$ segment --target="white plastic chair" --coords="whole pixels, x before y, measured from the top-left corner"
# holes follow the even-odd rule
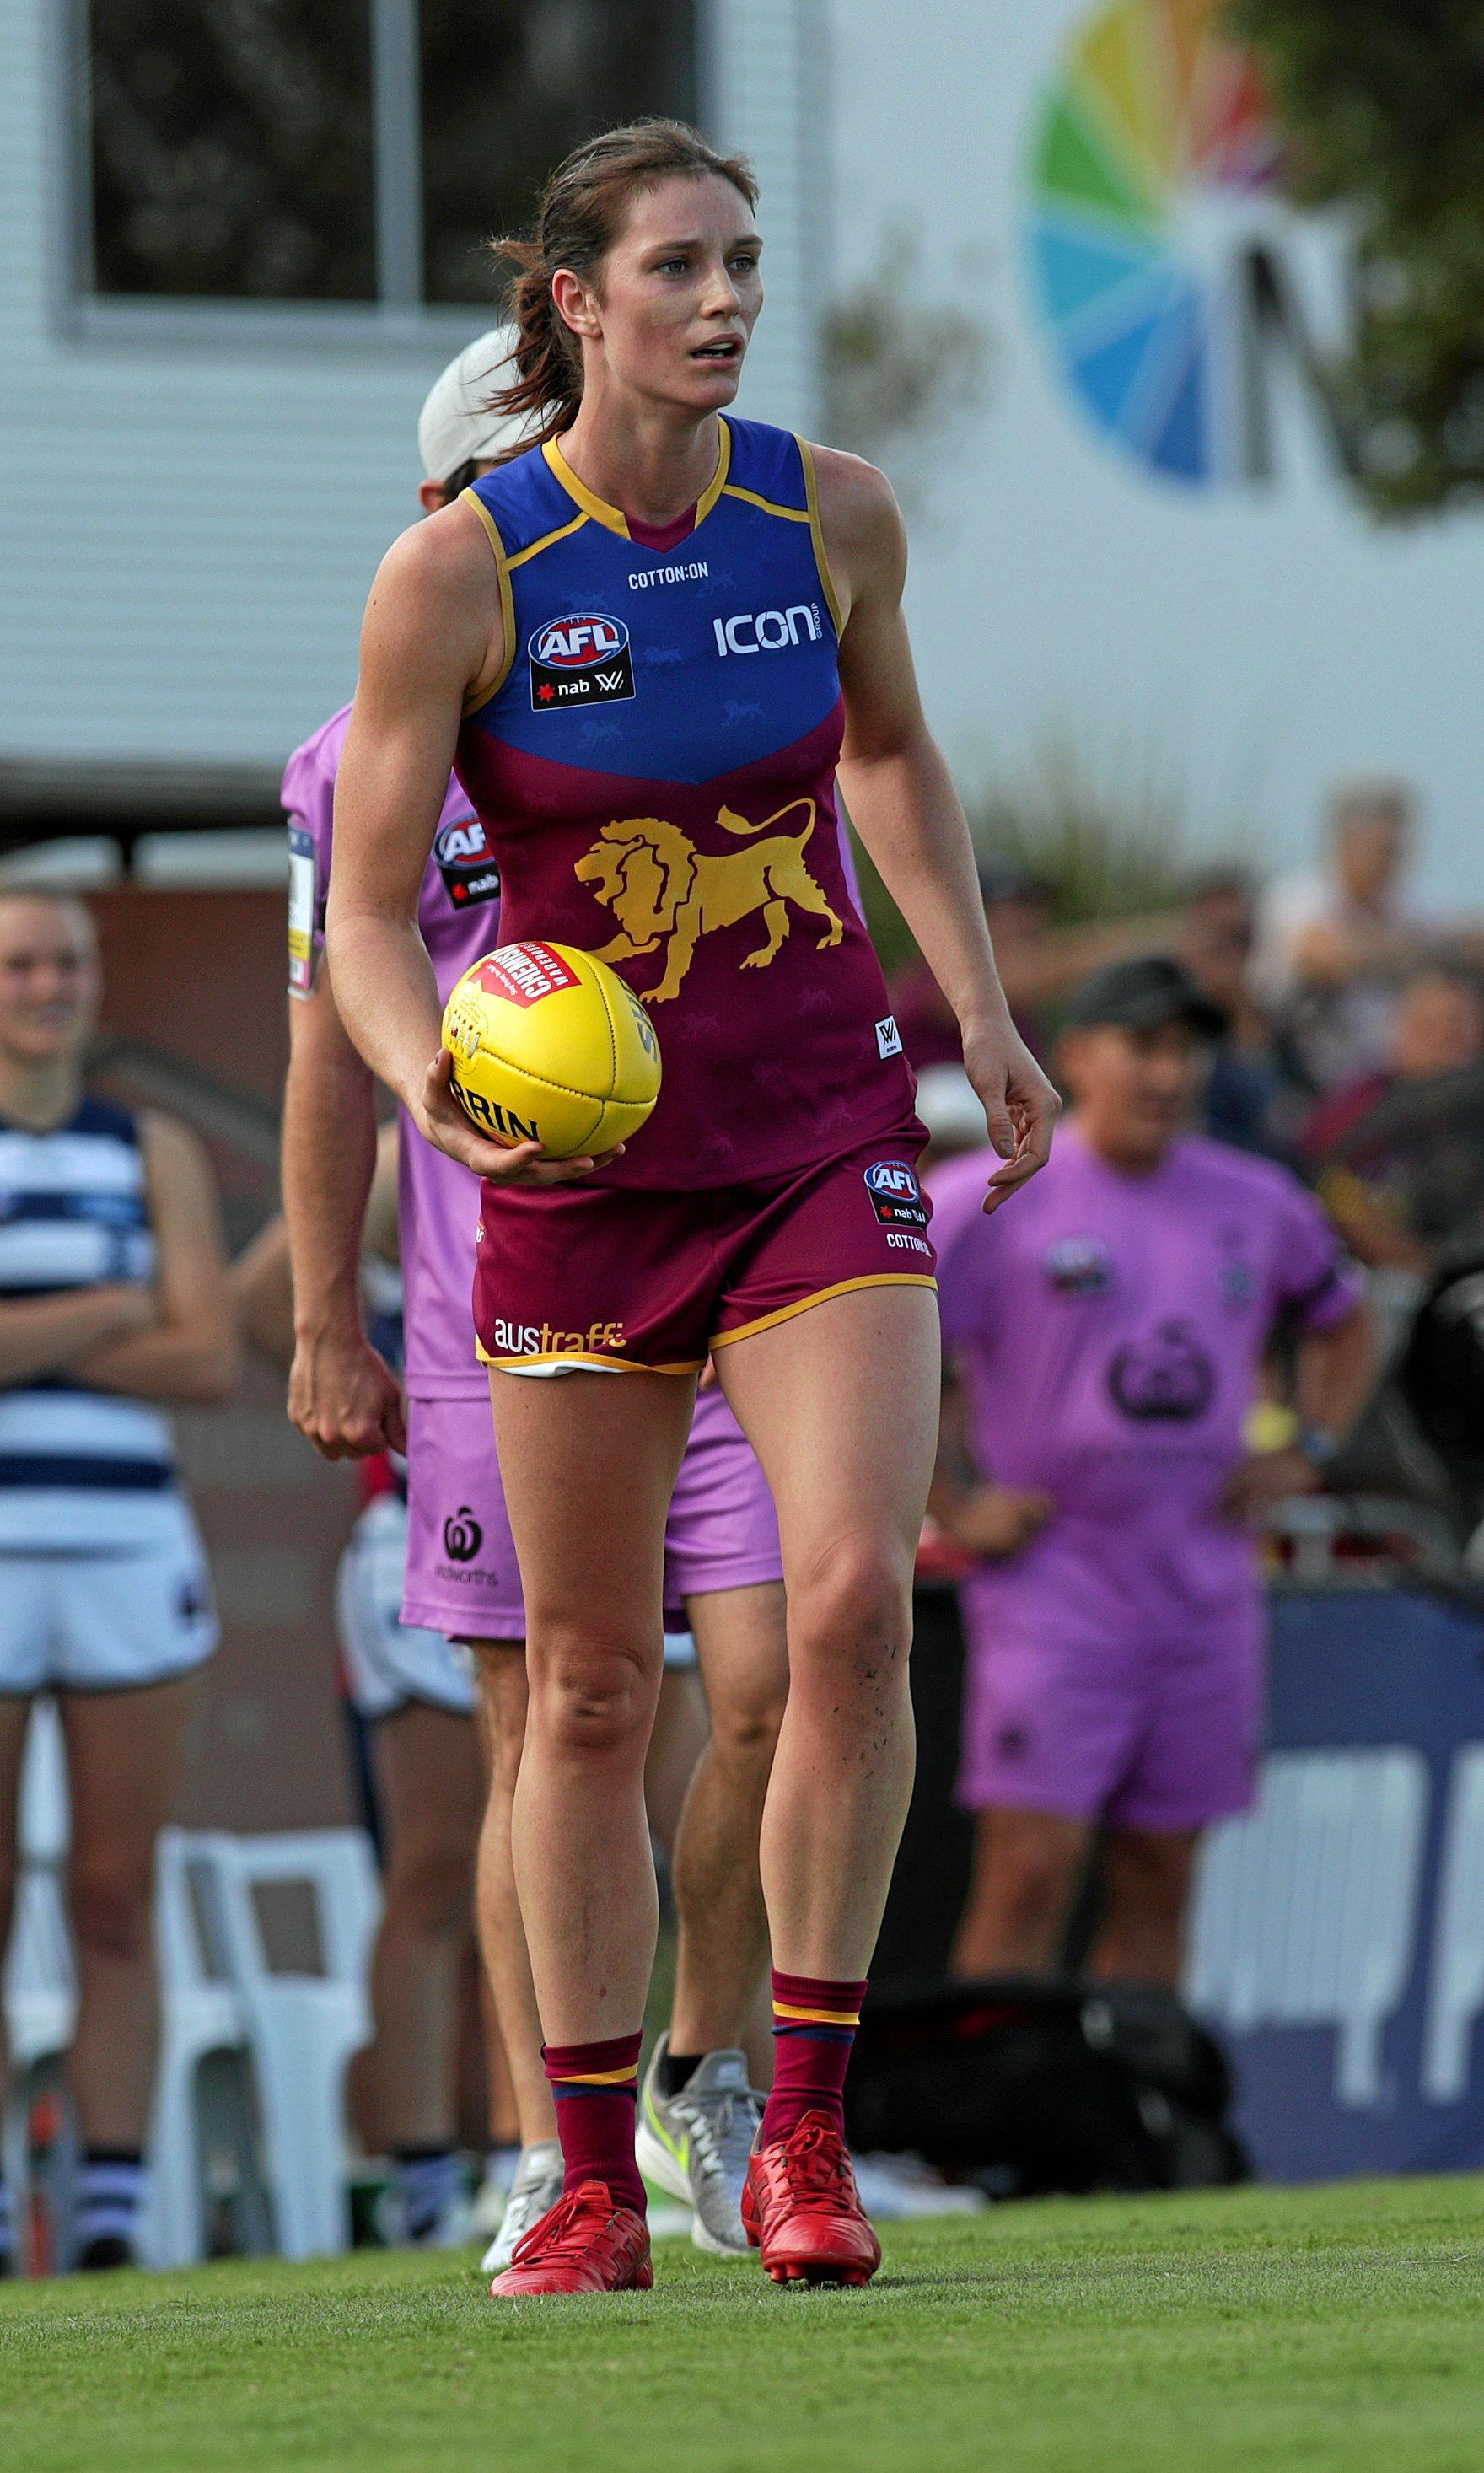
[[[18,1797],[18,1845],[22,1862],[59,1866],[64,1862],[70,1846],[70,1806],[64,1744],[60,1717],[54,1702],[42,1696],[34,1702],[27,1733]]]
[[[60,1877],[69,1838],[66,1772],[60,1724],[54,1705],[43,1699],[33,1708],[21,1775],[17,1830],[19,1863],[12,1935],[0,1980],[11,2065],[9,2096],[0,2122],[0,2164],[11,2189],[18,2225],[23,2226],[29,2213],[30,2171],[28,2129],[31,2103],[41,2080],[60,2064],[72,2043],[76,2017],[76,1982]]]
[[[343,2081],[349,2058],[371,2035],[366,1973],[381,1898],[370,1842],[359,1830],[329,1829],[256,1837],[203,1832],[193,1843],[207,1863],[223,1954],[249,2037],[261,2112],[266,2172],[278,2251],[299,2259],[344,2250],[349,2243]],[[275,1972],[270,1963],[255,1891],[299,1884],[310,1889],[323,1972]]]
[[[49,1865],[23,1864],[18,1875],[12,1932],[3,1978],[5,2022],[10,2054],[10,2090],[0,2119],[0,2165],[12,2193],[17,2232],[22,2241],[30,2211],[31,2173],[29,2127],[32,2103],[47,2075],[58,2067],[71,2045],[76,2018],[76,1992],[69,1933],[58,1875]]]
[[[152,2173],[140,2245],[151,2265],[166,2267],[194,2263],[207,2255],[206,2148],[203,2123],[203,2067],[215,2056],[230,2056],[238,2065],[242,2086],[240,2112],[244,2122],[251,2115],[250,2038],[243,2005],[231,1981],[218,1932],[212,1930],[215,1835],[170,1828],[161,1833],[156,1855],[155,1923],[161,1992],[161,2041],[149,2140]]]

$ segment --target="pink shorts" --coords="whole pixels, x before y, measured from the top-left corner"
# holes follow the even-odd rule
[[[409,1402],[409,1531],[402,1621],[457,1639],[522,1640],[525,1626],[519,1573],[495,1456],[489,1398],[477,1397]],[[774,1503],[759,1464],[720,1392],[699,1394],[692,1432],[673,1496],[666,1533],[665,1599],[667,1619],[691,1597],[781,1579],[781,1562]]]
[[[1147,1637],[1071,1646],[1046,1638],[1016,1637],[997,1612],[993,1629],[975,1621],[971,1582],[961,1592],[968,1641],[968,1665],[958,1796],[967,1807],[1030,1809],[1142,1831],[1183,1833],[1249,1808],[1253,1801],[1264,1710],[1265,1627],[1259,1607],[1208,1620],[1180,1639]]]
[[[679,1191],[604,1186],[596,1181],[546,1188],[483,1188],[473,1314],[481,1358],[509,1371],[535,1374],[585,1367],[689,1374],[703,1365],[709,1351],[773,1326],[837,1293],[884,1284],[936,1287],[934,1249],[927,1235],[930,1208],[914,1172],[923,1132],[913,1118],[899,1133],[848,1147],[830,1159],[757,1183]]]

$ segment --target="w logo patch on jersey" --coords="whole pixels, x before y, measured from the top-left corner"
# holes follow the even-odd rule
[[[549,621],[535,630],[528,639],[532,708],[539,711],[634,698],[635,692],[629,631],[624,622],[604,614],[572,614]]]

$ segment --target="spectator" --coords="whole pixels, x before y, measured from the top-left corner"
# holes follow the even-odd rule
[[[1056,1015],[1066,997],[1091,971],[1127,954],[1167,947],[1177,932],[1173,916],[1090,922],[1064,927],[1053,925],[1049,889],[1016,865],[999,861],[980,869],[981,893],[1001,980],[1015,1023],[1035,1055],[1044,1056],[1053,1041]],[[962,1036],[951,1010],[924,962],[917,958],[894,974],[891,985],[894,1011],[908,1059],[919,1073],[938,1066],[962,1066]]]
[[[1263,903],[1252,980],[1254,993],[1291,1042],[1311,1090],[1326,1092],[1381,1066],[1388,1051],[1400,976],[1426,950],[1431,931],[1406,905],[1402,887],[1415,838],[1411,795],[1400,784],[1380,781],[1353,785],[1339,792],[1333,806],[1328,873],[1280,877],[1269,889]]]
[[[1431,1273],[1446,1246],[1484,1235],[1484,979],[1462,965],[1440,962],[1421,965],[1402,989],[1387,1064],[1333,1092],[1313,1111],[1301,1137],[1304,1158],[1316,1176],[1321,1196],[1357,1257],[1371,1266]]]
[[[1276,1155],[1282,1149],[1281,1116],[1288,1084],[1268,1021],[1252,996],[1248,977],[1256,932],[1256,902],[1253,881],[1242,870],[1215,868],[1195,878],[1187,888],[1176,943],[1176,955],[1196,988],[1226,1019],[1226,1026],[1213,1049],[1203,1109],[1204,1131],[1241,1149]]]
[[[221,1403],[236,1384],[236,1357],[215,1188],[203,1150],[183,1124],[151,1110],[139,1118],[86,1094],[83,1060],[96,1022],[101,983],[92,924],[81,903],[46,893],[0,894],[0,1956],[9,1937],[14,1895],[18,1781],[33,1699],[56,1695],[67,1759],[71,1819],[67,1890],[77,1964],[79,2013],[67,2070],[81,2138],[70,2264],[88,2269],[134,2264],[146,2187],[143,2158],[159,2032],[152,1913],[155,1844],[177,1788],[195,1677],[217,1639],[209,1574],[176,1464],[166,1408],[177,1402]],[[15,2249],[3,2181],[0,2185],[0,2270]]]
[[[1076,1105],[1041,1177],[992,1218],[981,1212],[988,1154],[948,1162],[933,1184],[947,1366],[944,1441],[931,1509],[946,1534],[978,1559],[963,1592],[969,1658],[960,1794],[979,1815],[974,1881],[954,1954],[961,1974],[1050,1968],[1095,1834],[1105,1830],[1106,1911],[1090,1963],[1097,1975],[1173,1985],[1181,1973],[1183,1925],[1200,1830],[1251,1802],[1263,1696],[1263,1626],[1253,1524],[1273,1501],[1315,1487],[1369,1390],[1372,1353],[1367,1314],[1327,1220],[1288,1171],[1185,1131],[1198,1111],[1209,1047],[1222,1021],[1175,963],[1154,956],[1107,969],[1081,992],[1060,1052],[1064,1082]],[[1297,1323],[1298,1443],[1260,1457],[1243,1440],[1270,1332],[1281,1313]]]

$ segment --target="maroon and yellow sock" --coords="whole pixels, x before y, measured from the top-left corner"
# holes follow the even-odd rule
[[[543,2046],[543,2064],[554,2096],[564,2168],[564,2191],[569,2193],[586,2180],[605,2182],[615,2203],[645,2214],[646,2194],[634,2153],[638,2062],[643,2036],[637,2033],[566,2047]]]
[[[808,2111],[824,2111],[844,2132],[843,2087],[867,1983],[791,1976],[775,1969],[772,1976],[775,2049],[775,2078],[765,2105],[759,2143],[766,2146],[786,2140]]]

